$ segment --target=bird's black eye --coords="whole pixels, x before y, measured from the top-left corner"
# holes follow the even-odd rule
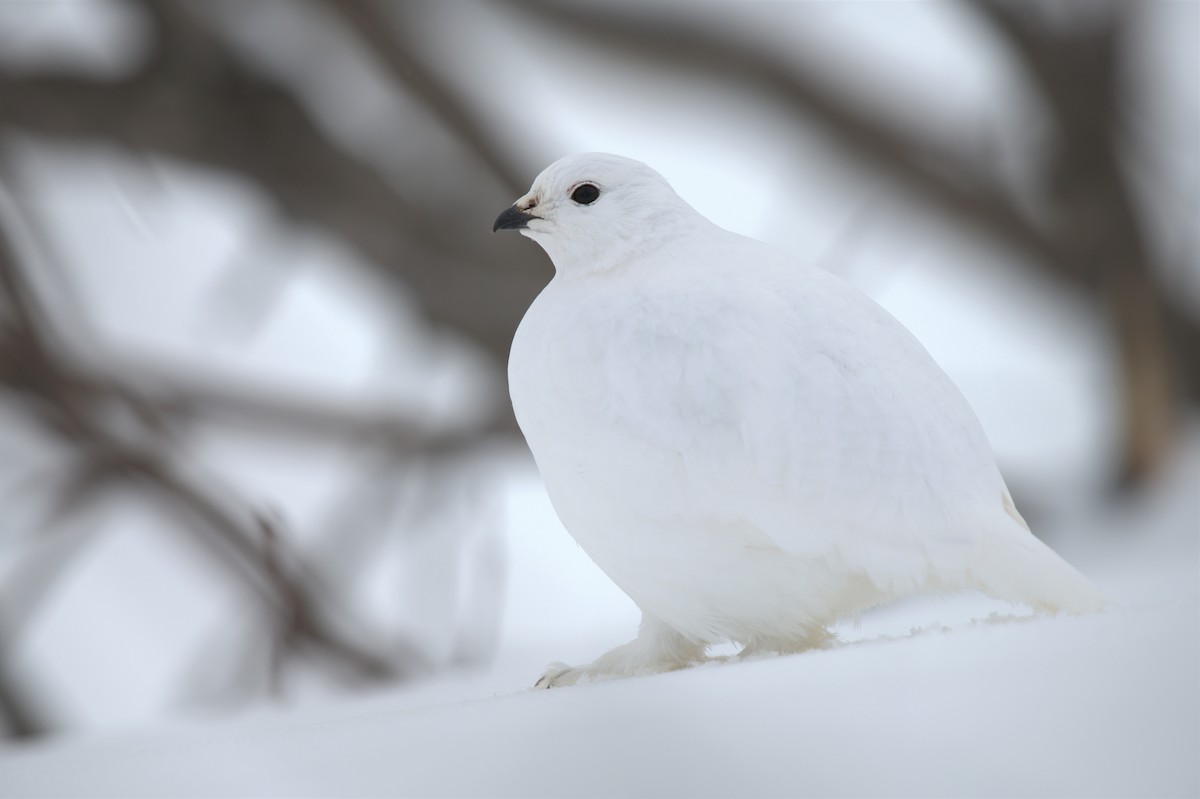
[[[588,205],[596,201],[600,194],[600,190],[595,185],[588,183],[584,183],[577,187],[571,194],[571,199],[575,202],[582,205]]]

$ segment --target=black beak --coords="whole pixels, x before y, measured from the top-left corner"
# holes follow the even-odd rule
[[[521,210],[515,205],[513,205],[503,211],[497,218],[493,226],[493,232],[503,229],[508,230],[517,230],[526,228],[529,220],[540,218]]]

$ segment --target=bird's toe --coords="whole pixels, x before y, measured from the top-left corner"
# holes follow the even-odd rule
[[[576,684],[583,674],[583,670],[572,667],[564,663],[556,661],[550,664],[543,676],[536,681],[534,689],[547,689]]]

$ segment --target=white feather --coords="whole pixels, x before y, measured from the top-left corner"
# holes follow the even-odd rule
[[[906,329],[873,301],[834,275],[809,267],[759,242],[722,230],[695,212],[652,170],[629,159],[590,153],[561,160],[546,170],[518,206],[537,216],[524,232],[550,252],[557,274],[527,312],[514,340],[508,370],[515,412],[563,525],[598,564],[645,612],[641,652],[554,674],[551,684],[591,676],[678,667],[680,647],[691,656],[709,642],[734,639],[753,649],[796,650],[823,643],[827,624],[875,604],[916,591],[970,588],[1046,610],[1087,611],[1104,604],[1099,591],[1031,534],[1016,512],[979,423],[962,394]],[[571,190],[583,180],[599,186],[600,198],[588,206],[570,201]]]

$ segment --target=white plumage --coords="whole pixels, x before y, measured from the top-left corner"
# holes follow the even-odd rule
[[[508,371],[514,409],[560,519],[586,552],[640,607],[645,617],[638,638],[583,667],[553,666],[539,685],[574,683],[580,676],[617,676],[674,669],[702,659],[706,645],[731,639],[752,651],[801,651],[827,642],[827,625],[844,616],[913,592],[972,589],[1047,611],[1085,612],[1104,605],[1099,591],[1030,533],[1013,504],[981,428],[964,397],[911,334],[877,304],[840,279],[755,241],[717,227],[685,203],[660,175],[639,162],[601,153],[562,158],[539,175],[529,193],[499,217],[495,227],[520,229],[550,254],[557,274],[526,313],[513,342]]]

